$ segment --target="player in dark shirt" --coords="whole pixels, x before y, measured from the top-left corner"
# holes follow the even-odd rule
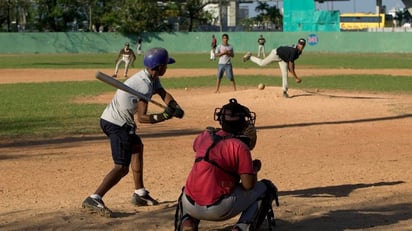
[[[295,46],[281,46],[276,49],[273,49],[269,55],[265,59],[261,59],[257,57],[253,56],[248,51],[243,57],[243,62],[250,60],[260,66],[264,66],[270,63],[274,62],[278,62],[281,71],[282,77],[282,83],[283,95],[285,98],[289,98],[288,91],[288,71],[294,76],[296,83],[301,83],[302,80],[297,75],[295,71],[295,60],[299,58],[306,44],[306,40],[304,38],[300,38]]]
[[[257,43],[258,41],[258,52],[257,57],[259,57],[263,56],[264,59],[266,57],[265,52],[265,48],[264,48],[266,40],[265,39],[262,34],[261,36],[260,34],[260,38],[259,36]]]

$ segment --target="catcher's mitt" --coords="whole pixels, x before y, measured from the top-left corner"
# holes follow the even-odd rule
[[[251,151],[255,147],[257,139],[257,134],[255,126],[252,124],[248,125],[243,131],[243,135],[249,138],[249,143],[248,145]]]

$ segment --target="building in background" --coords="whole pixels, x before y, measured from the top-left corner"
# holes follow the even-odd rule
[[[339,11],[333,11],[315,10],[315,0],[299,0],[299,4],[296,4],[296,0],[283,0],[283,13],[284,11],[283,20],[283,31],[287,32],[306,31],[310,32],[323,31],[327,32],[340,31],[339,20]],[[343,1],[349,1],[347,0],[340,0]]]

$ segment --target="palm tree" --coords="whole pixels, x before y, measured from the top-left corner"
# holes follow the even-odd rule
[[[268,3],[259,1],[257,7],[256,5],[255,11],[259,13],[255,18],[259,25],[263,25],[265,27],[275,25],[276,28],[280,28],[283,23],[283,19],[278,8],[275,6],[270,6]]]
[[[258,1],[258,5],[255,7],[255,11],[258,13],[263,14],[267,14],[269,7],[270,7],[268,3],[266,2],[262,2]]]

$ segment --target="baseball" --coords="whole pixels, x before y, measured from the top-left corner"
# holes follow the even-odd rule
[[[265,84],[261,83],[258,85],[258,89],[263,90],[265,88]]]
[[[186,86],[185,88],[186,92],[188,89]]]

